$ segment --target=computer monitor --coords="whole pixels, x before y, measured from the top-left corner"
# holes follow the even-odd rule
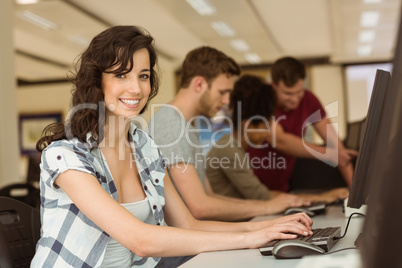
[[[382,118],[377,134],[377,140],[374,167],[370,168],[369,174],[372,179],[371,181],[367,213],[363,229],[363,235],[360,249],[362,254],[363,267],[373,268],[376,267],[402,267],[402,255],[400,249],[402,238],[402,215],[401,211],[402,205],[402,100],[402,20],[400,20],[399,28],[393,67],[392,76],[383,105],[384,106]]]
[[[369,167],[375,165],[374,153],[376,153],[375,149],[382,150],[379,148],[375,148],[377,143],[377,135],[380,124],[386,122],[385,118],[381,118],[386,114],[382,112],[386,107],[383,105],[385,97],[391,97],[387,93],[387,89],[391,76],[389,71],[377,70],[367,115],[365,121],[365,125],[361,140],[360,137],[360,129],[356,131],[356,135],[355,139],[359,139],[360,143],[359,148],[359,154],[357,158],[353,178],[351,189],[348,202],[348,206],[354,208],[359,208],[366,203],[369,192],[370,184]],[[356,126],[360,127],[360,123]]]
[[[347,136],[344,141],[345,148],[352,149],[359,151],[360,147],[360,143],[361,143],[364,131],[366,119],[364,117],[364,119],[357,121],[348,123],[347,126]]]

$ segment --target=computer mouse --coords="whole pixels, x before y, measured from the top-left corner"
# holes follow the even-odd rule
[[[317,255],[324,254],[325,250],[317,246],[307,242],[298,240],[283,240],[277,243],[276,243],[272,250],[272,254],[275,258],[280,259],[295,259],[300,258],[307,255]]]
[[[286,215],[290,215],[302,212],[305,212],[308,216],[312,217],[316,215],[315,214],[314,212],[307,209],[308,208],[295,207],[291,207],[293,208],[289,208],[284,211],[285,216]]]

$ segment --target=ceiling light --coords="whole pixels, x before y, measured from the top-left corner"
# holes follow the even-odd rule
[[[373,42],[375,37],[375,32],[372,30],[364,30],[359,33],[359,42],[364,43]]]
[[[379,12],[375,11],[366,11],[362,13],[360,23],[362,27],[373,27],[377,25],[379,20]]]
[[[230,41],[230,45],[237,51],[240,52],[244,52],[249,50],[250,48],[248,44],[242,39],[234,39]]]
[[[216,13],[216,11],[215,7],[211,5],[208,1],[209,0],[186,0],[187,3],[201,15],[204,16],[211,15],[215,13]]]
[[[19,4],[23,5],[28,4],[33,4],[38,3],[39,0],[15,0],[16,3]]]
[[[379,3],[382,1],[380,0],[364,0],[362,1],[366,4],[370,4]]]
[[[89,44],[90,43],[90,39],[81,35],[77,34],[71,34],[66,38],[71,41],[77,44],[87,47]]]
[[[372,50],[372,46],[370,45],[364,45],[359,47],[358,46],[357,53],[359,56],[367,56],[371,54]]]
[[[256,64],[261,62],[261,58],[255,53],[247,53],[245,54],[245,58],[249,63],[253,64]]]
[[[55,23],[40,16],[29,11],[25,10],[26,11],[18,12],[18,16],[35,25],[47,30],[52,29],[54,29],[53,30],[58,28],[58,25]]]
[[[212,22],[211,25],[220,36],[225,37],[231,37],[235,35],[235,31],[227,24],[225,22],[219,21],[221,22]]]

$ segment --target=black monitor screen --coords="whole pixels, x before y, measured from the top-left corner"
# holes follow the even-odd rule
[[[358,157],[356,161],[355,172],[354,170],[353,180],[348,202],[348,206],[354,208],[359,208],[364,204],[366,204],[366,200],[369,194],[370,178],[368,171],[370,166],[374,165],[374,156],[376,153],[375,149],[380,150],[380,148],[376,148],[378,130],[380,125],[386,121],[382,118],[385,114],[383,111],[385,108],[383,104],[386,96],[388,83],[391,77],[389,72],[381,70],[377,70],[374,84],[364,128]],[[360,139],[360,133],[356,133],[356,139]]]

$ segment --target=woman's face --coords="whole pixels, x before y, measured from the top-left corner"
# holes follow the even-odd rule
[[[125,119],[137,116],[147,103],[151,89],[150,80],[151,71],[148,50],[144,48],[135,52],[133,56],[133,67],[131,71],[125,74],[103,73],[102,76],[102,88],[105,96],[106,114],[106,121],[111,116],[121,116]]]

